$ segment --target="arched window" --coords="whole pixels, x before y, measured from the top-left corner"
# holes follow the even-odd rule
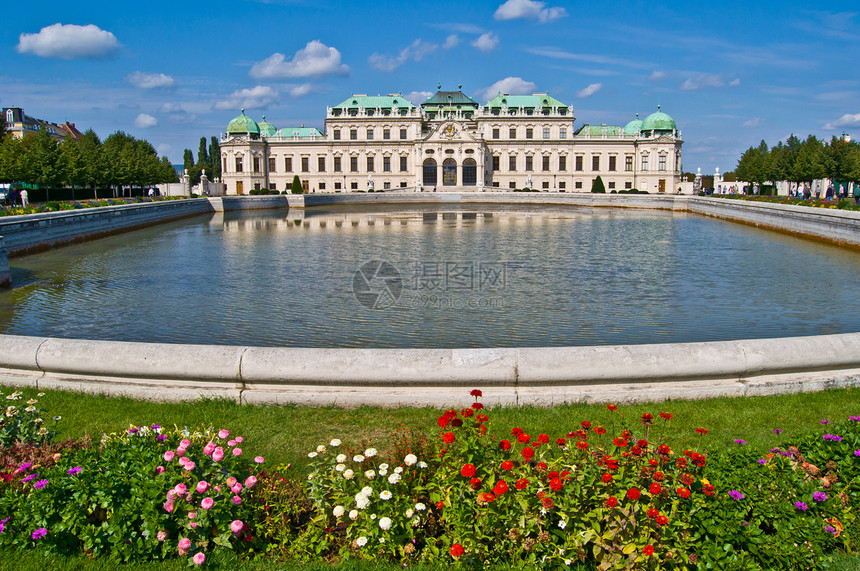
[[[437,173],[437,164],[435,160],[431,158],[429,158],[424,161],[423,166],[423,177],[422,175],[424,185],[437,185],[438,178]]]
[[[463,185],[468,186],[475,186],[477,183],[477,164],[475,160],[476,159],[468,158],[463,162]]]
[[[456,160],[452,158],[447,158],[443,163],[442,168],[443,186],[457,186],[457,165]]]

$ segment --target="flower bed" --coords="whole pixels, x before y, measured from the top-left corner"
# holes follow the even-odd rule
[[[24,215],[48,212],[65,211],[110,206],[129,204],[133,204],[169,200],[177,200],[185,197],[174,197],[166,196],[164,197],[140,197],[84,200],[82,201],[52,201],[41,203],[28,205],[27,207],[13,206],[9,207],[0,207],[0,216],[9,216]]]
[[[835,209],[848,210],[860,210],[860,206],[855,203],[853,199],[839,199],[835,200],[817,199],[805,199],[783,196],[768,196],[736,194],[716,194],[707,196],[710,198],[720,198],[732,200],[739,200],[763,202],[778,204],[795,205],[811,207]]]
[[[598,569],[815,568],[837,553],[853,553],[857,544],[858,476],[860,472],[860,416],[819,425],[815,430],[769,451],[757,451],[739,439],[726,445],[711,443],[706,428],[698,428],[698,447],[676,451],[664,437],[673,416],[668,412],[645,414],[632,425],[610,404],[614,417],[604,426],[577,418],[559,434],[530,434],[526,426],[495,437],[478,389],[471,408],[447,411],[438,418],[438,435],[427,436],[403,429],[392,442],[350,444],[334,438],[308,452],[312,470],[304,482],[289,477],[289,465],[262,472],[262,457],[251,462],[240,439],[221,432],[137,427],[104,438],[98,447],[87,446],[30,456],[7,448],[0,489],[0,544],[108,556],[120,561],[188,556],[190,564],[204,564],[207,553],[221,549],[247,554],[275,554],[295,560],[336,560],[352,558],[408,564],[418,562],[457,567],[508,565],[554,568],[582,563]]]

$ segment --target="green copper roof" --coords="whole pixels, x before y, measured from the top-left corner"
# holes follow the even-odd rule
[[[526,107],[525,108],[551,107],[567,108],[567,105],[552,97],[546,94],[519,95],[500,94],[486,103],[485,107],[501,107],[506,106],[510,108]]]
[[[363,108],[367,109],[403,107],[414,107],[415,105],[401,95],[396,95],[380,96],[354,95],[332,108],[335,109],[354,109]]]
[[[600,137],[606,136],[609,137],[621,135],[623,129],[619,126],[597,125],[585,125],[578,130],[577,135],[583,136]]]
[[[323,137],[323,133],[316,128],[300,127],[297,128],[293,127],[286,127],[278,130],[276,136],[280,137],[297,138],[319,138]]]
[[[632,135],[638,135],[642,129],[643,121],[639,117],[637,112],[636,118],[628,123],[624,128],[624,133]]]
[[[244,134],[248,133],[253,134],[259,134],[260,130],[259,125],[252,119],[244,114],[244,109],[241,110],[241,115],[231,120],[227,127],[227,134]]]
[[[462,93],[462,91],[442,91],[440,90],[421,104],[422,107],[435,106],[452,106],[457,105],[477,108],[479,103]]]
[[[265,116],[263,116],[263,121],[258,124],[259,129],[262,137],[271,137],[276,135],[277,130],[275,126],[267,122]]]
[[[670,132],[676,130],[677,128],[676,124],[672,117],[660,111],[660,106],[658,106],[658,111],[646,117],[641,128],[642,131],[661,131]]]

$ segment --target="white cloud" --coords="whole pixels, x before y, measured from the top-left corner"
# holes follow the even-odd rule
[[[148,114],[144,113],[140,113],[135,120],[134,124],[138,128],[144,129],[156,126],[158,124],[158,120],[154,117]]]
[[[269,86],[256,86],[253,88],[234,91],[230,96],[223,100],[216,102],[215,107],[216,110],[224,110],[233,109],[238,110],[241,108],[249,109],[264,108],[280,100],[280,94]]]
[[[761,117],[757,117],[746,121],[741,125],[744,127],[754,128],[762,125],[764,121]]]
[[[478,38],[470,44],[482,52],[488,53],[492,51],[499,45],[499,39],[497,35],[492,32],[487,32],[478,37]]]
[[[537,90],[537,84],[526,81],[519,77],[507,77],[476,93],[476,98],[486,101],[492,99],[500,93],[514,95],[531,94]]]
[[[652,81],[659,81],[665,79],[667,76],[666,72],[662,71],[654,70],[650,76],[649,79]]]
[[[679,88],[684,91],[696,90],[708,87],[718,88],[726,86],[726,79],[724,75],[720,74],[703,74],[687,79]],[[736,86],[740,84],[740,80],[736,78],[729,82],[729,86]]]
[[[112,55],[119,47],[119,43],[116,37],[110,32],[103,30],[92,24],[83,26],[57,23],[43,28],[36,34],[20,34],[16,49],[18,53],[31,54],[41,57],[65,59],[69,60],[78,59],[103,59]]]
[[[433,95],[433,92],[427,91],[414,91],[404,95],[404,98],[409,101],[416,105],[419,105],[425,101]]]
[[[393,57],[377,53],[373,53],[368,59],[372,67],[379,70],[390,72],[395,70],[410,60],[416,61],[420,61],[426,56],[438,49],[438,45],[426,42],[420,39],[417,39],[408,46],[402,50],[397,56]]]
[[[166,143],[161,143],[156,147],[156,151],[159,156],[166,156],[173,149],[171,145]]]
[[[313,91],[313,85],[309,83],[306,83],[290,88],[289,93],[292,97],[301,97],[307,95]]]
[[[148,73],[136,71],[126,77],[126,81],[139,88],[149,89],[163,87],[171,87],[175,84],[173,77],[160,73]]]
[[[456,47],[460,42],[459,36],[455,34],[452,34],[447,37],[442,47],[444,49],[450,49]]]
[[[599,91],[603,87],[602,83],[594,83],[587,86],[587,87],[581,90],[577,91],[577,97],[582,98],[586,98],[590,97]]]
[[[326,46],[318,40],[314,40],[307,43],[306,47],[296,52],[292,60],[287,61],[283,53],[276,53],[263,61],[255,63],[248,74],[255,79],[280,79],[304,77],[316,77],[332,75],[346,75],[349,71],[349,67],[341,63],[341,53],[335,48]]]
[[[837,120],[829,122],[824,125],[824,129],[837,129],[843,127],[851,127],[860,126],[860,113],[855,114],[845,114]]]
[[[182,105],[175,103],[164,103],[159,107],[158,111],[164,113],[179,113],[184,112]]]
[[[522,19],[536,19],[543,23],[551,22],[567,15],[565,8],[561,7],[544,8],[545,3],[532,0],[508,0],[498,7],[494,15],[495,19],[499,20]]]

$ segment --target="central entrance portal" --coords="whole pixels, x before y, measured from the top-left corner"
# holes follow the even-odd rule
[[[452,158],[448,158],[443,163],[443,186],[457,186],[457,166],[456,161]]]

